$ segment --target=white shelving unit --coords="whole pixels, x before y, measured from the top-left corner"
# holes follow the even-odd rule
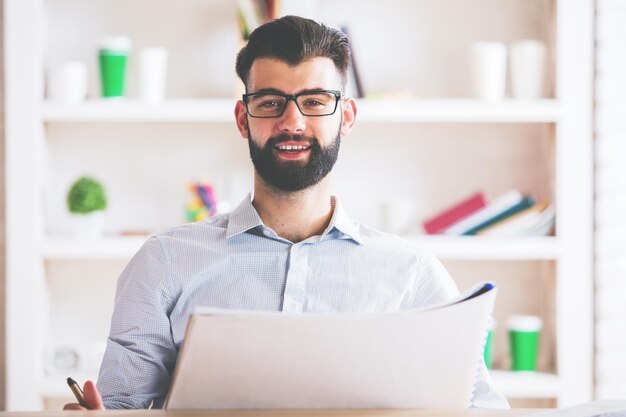
[[[213,0],[193,5],[137,0],[125,6],[130,17],[145,18],[145,7],[181,30],[155,33],[162,23],[138,26],[97,12],[109,7],[106,1],[94,1],[88,6],[79,0],[9,0],[5,2],[7,159],[7,406],[9,410],[41,409],[43,398],[65,396],[56,375],[44,374],[44,353],[51,337],[62,340],[70,329],[81,327],[80,317],[68,324],[63,305],[77,299],[106,296],[96,282],[112,283],[118,270],[144,242],[145,236],[120,236],[114,232],[166,228],[179,218],[177,204],[184,204],[184,194],[175,190],[193,172],[211,166],[229,180],[240,166],[249,166],[244,145],[232,125],[234,98],[205,98],[228,96],[233,89],[224,80],[230,79],[237,45],[234,1]],[[565,0],[457,1],[397,0],[384,13],[402,8],[395,18],[381,22],[381,31],[359,29],[380,21],[380,12],[361,6],[359,15],[350,12],[352,1],[315,0],[322,18],[348,18],[356,47],[375,43],[376,39],[405,26],[407,41],[384,61],[376,51],[359,50],[364,79],[374,90],[391,91],[400,83],[417,92],[420,98],[358,100],[358,126],[343,146],[338,171],[341,200],[366,221],[375,219],[368,197],[374,188],[386,199],[392,192],[418,196],[426,205],[419,214],[431,214],[460,199],[460,190],[481,186],[492,197],[513,187],[551,199],[557,207],[556,236],[515,239],[405,235],[412,242],[430,250],[446,264],[471,276],[481,276],[481,268],[497,265],[504,274],[513,276],[515,290],[506,295],[507,279],[503,276],[501,314],[509,314],[516,306],[547,317],[547,337],[552,340],[545,362],[547,372],[528,373],[492,372],[495,384],[510,398],[552,398],[564,406],[592,399],[592,160],[591,113],[593,0]],[[58,60],[88,59],[98,36],[112,32],[132,31],[139,44],[161,43],[172,50],[172,98],[158,106],[146,105],[132,99],[113,103],[91,99],[81,106],[63,106],[46,101],[41,79],[53,48]],[[492,105],[463,97],[467,66],[462,57],[470,42],[488,39],[510,42],[521,37],[540,37],[550,45],[554,98],[530,102],[509,100]],[[78,241],[69,237],[61,195],[68,180],[87,168],[104,177],[111,192],[110,237],[95,241]],[[525,281],[555,286],[554,296],[541,294],[541,288],[524,288]],[[84,311],[86,321],[103,315],[95,307]],[[86,282],[81,290],[70,288],[83,276]],[[437,61],[439,49],[449,51],[444,61]],[[354,179],[354,173],[368,183],[364,188]],[[203,52],[213,57],[205,62],[198,58]],[[557,11],[552,18],[542,15],[545,10]],[[153,160],[167,161],[167,170]],[[89,87],[92,98],[96,90],[93,82]],[[178,21],[170,18],[174,6]],[[388,170],[387,179],[377,174]],[[77,373],[76,378],[94,377]],[[396,68],[387,63],[401,61]]]

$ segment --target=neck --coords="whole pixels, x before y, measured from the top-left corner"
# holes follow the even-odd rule
[[[294,192],[287,192],[276,190],[266,184],[258,175],[255,175],[253,204],[264,224],[272,229],[280,236],[296,243],[306,239],[312,236],[321,235],[328,225],[332,217],[334,207],[331,201],[331,194],[328,176],[315,185],[305,190]]]

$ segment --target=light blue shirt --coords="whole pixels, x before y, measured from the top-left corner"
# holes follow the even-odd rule
[[[262,222],[248,196],[233,212],[195,223],[180,226],[150,238],[127,265],[119,278],[109,338],[97,385],[107,409],[162,407],[183,339],[188,318],[197,305],[231,309],[297,312],[389,312],[441,303],[457,295],[458,291],[451,277],[435,257],[400,238],[357,223],[350,219],[337,200],[333,197],[333,216],[326,230],[320,235],[295,243],[280,237]],[[484,365],[477,376],[473,405],[479,407],[509,407],[506,399],[491,387]]]

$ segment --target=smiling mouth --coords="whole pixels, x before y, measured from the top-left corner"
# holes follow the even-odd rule
[[[290,145],[280,144],[275,146],[275,149],[281,152],[293,153],[297,153],[311,149],[310,148],[310,146],[306,145]]]

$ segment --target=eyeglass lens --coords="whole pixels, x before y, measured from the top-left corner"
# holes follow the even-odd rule
[[[316,116],[329,115],[335,112],[337,97],[335,94],[326,92],[319,92],[317,93],[305,94],[297,96],[296,101],[299,109],[303,115]],[[258,94],[250,95],[248,99],[248,110],[253,117],[272,117],[281,115],[289,100],[287,97],[270,93],[266,94]]]

